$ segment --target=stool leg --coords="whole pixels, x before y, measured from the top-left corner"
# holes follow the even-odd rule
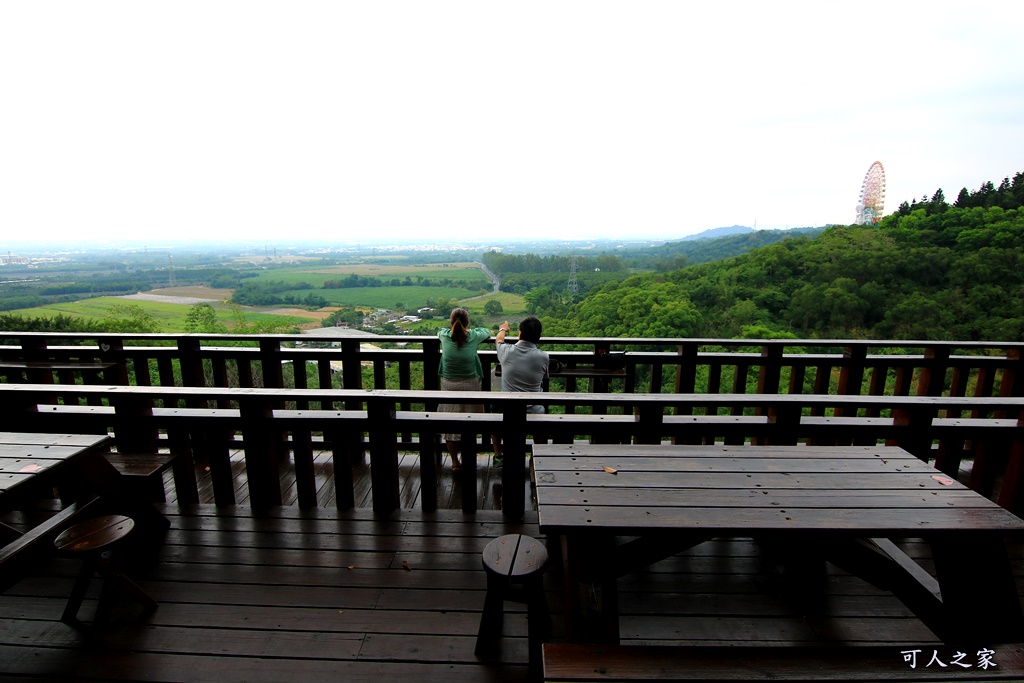
[[[497,649],[497,641],[501,634],[503,620],[504,600],[504,593],[506,586],[507,580],[488,571],[487,576],[487,592],[476,643],[475,654],[479,656],[487,656],[493,654]]]
[[[148,609],[154,609],[159,605],[156,601],[121,571],[122,555],[116,551],[111,554],[110,560],[105,561],[101,560],[97,567],[105,582],[100,604],[97,613],[97,622],[101,613],[100,608],[106,609],[106,605],[108,594],[108,586],[115,584]]]
[[[142,589],[133,581],[121,572],[118,571],[111,574],[110,579],[116,582],[125,591],[149,609],[155,609],[158,605],[157,601]]]
[[[109,567],[109,561],[105,561],[101,558],[97,566],[98,571],[103,580],[99,599],[93,619],[93,626],[100,626],[106,621],[113,599],[113,581],[110,580],[111,573]]]
[[[97,565],[98,557],[94,555],[85,558],[69,599],[62,615],[61,620],[66,623],[73,623],[77,621],[77,615]]]

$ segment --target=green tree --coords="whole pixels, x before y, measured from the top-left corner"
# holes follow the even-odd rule
[[[133,304],[119,304],[110,308],[107,316],[102,322],[110,332],[131,332],[146,333],[157,332],[160,326],[154,318],[140,306]]]
[[[202,302],[194,305],[190,308],[185,320],[185,331],[192,333],[221,333],[226,332],[226,326],[219,322],[216,312],[212,305],[208,303]]]
[[[503,313],[504,309],[502,303],[496,299],[489,299],[484,306],[484,313],[488,315],[497,315]]]

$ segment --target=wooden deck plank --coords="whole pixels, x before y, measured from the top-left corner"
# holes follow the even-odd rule
[[[428,514],[407,510],[379,519],[369,510],[302,509],[285,505],[257,518],[244,506],[162,506],[173,523],[162,547],[131,562],[127,570],[161,605],[147,618],[133,603],[117,603],[108,632],[98,642],[58,621],[78,568],[74,561],[56,558],[34,576],[18,583],[0,598],[0,679],[35,677],[73,681],[134,680],[177,681],[375,680],[500,681],[526,683],[526,625],[523,607],[509,602],[502,651],[495,661],[478,660],[472,652],[486,585],[479,554],[488,541],[504,533],[522,532],[540,537],[534,512],[521,524],[505,524],[500,512],[482,510],[471,516],[450,509]],[[795,600],[795,591],[752,539],[714,539],[619,580],[623,642],[634,644],[791,646],[796,645],[890,646],[897,657],[900,645],[939,642],[892,595],[829,565],[819,601]],[[554,638],[561,638],[561,582],[556,562],[545,576],[546,597],[554,615]],[[927,544],[910,539],[900,545],[928,570],[931,563]],[[1024,592],[1024,548],[1012,544],[1011,551],[1020,592]],[[28,524],[48,511],[17,512],[4,518],[7,523]],[[82,610],[87,616],[94,607],[99,587],[93,586]]]

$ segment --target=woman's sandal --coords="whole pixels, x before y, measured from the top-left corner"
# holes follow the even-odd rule
[[[456,473],[461,471],[462,467],[461,463],[453,463],[451,467],[452,473]]]

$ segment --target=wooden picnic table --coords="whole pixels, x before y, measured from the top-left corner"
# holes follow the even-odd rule
[[[51,541],[63,530],[82,517],[87,511],[112,512],[129,515],[148,533],[162,533],[169,525],[169,521],[138,493],[103,455],[111,442],[107,435],[51,434],[0,432],[0,515],[42,495],[52,495],[53,488],[59,488],[67,504],[53,517],[23,534],[9,527],[1,528],[8,542],[0,547],[0,593],[17,580],[31,567],[38,557],[52,551]]]
[[[573,641],[618,643],[617,576],[634,571],[718,536],[753,537],[789,569],[805,576],[809,591],[828,561],[896,595],[947,644],[1018,642],[1024,634],[1024,621],[1004,543],[1005,535],[1024,533],[1024,521],[901,449],[883,447],[615,445],[534,445],[534,462],[540,530],[550,536],[560,536],[565,567],[567,633]],[[931,545],[937,575],[933,577],[898,548],[893,539],[922,538]]]

